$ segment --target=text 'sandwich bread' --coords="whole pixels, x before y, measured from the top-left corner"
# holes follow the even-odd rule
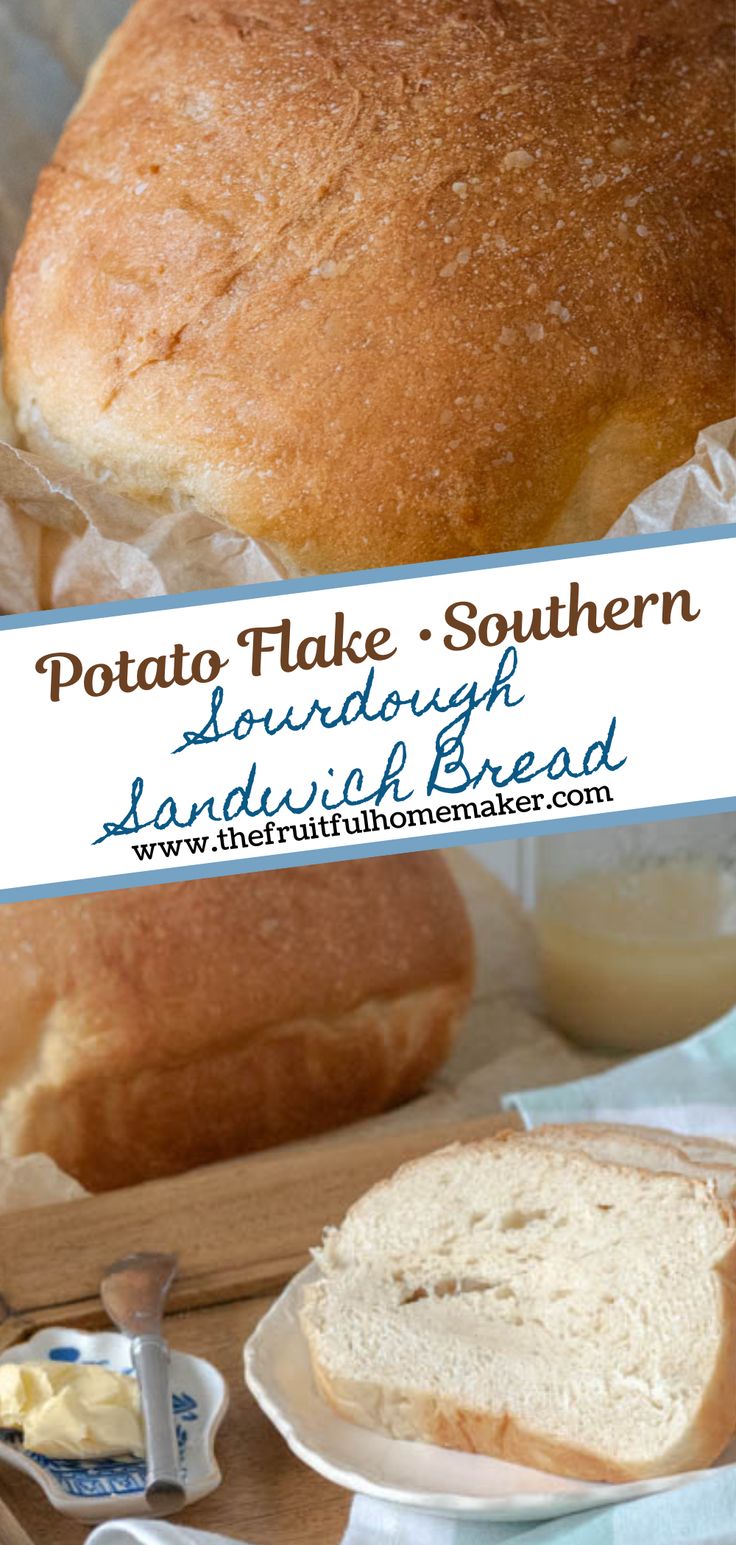
[[[0,1155],[43,1151],[92,1191],[117,1187],[319,1132],[373,1114],[413,1096],[445,1058],[469,996],[472,971],[472,939],[464,905],[442,857],[427,853],[295,868],[2,906],[0,910]]]
[[[102,54],[39,187],[10,286],[5,327],[7,392],[22,439],[158,511],[191,507],[261,539],[292,569],[329,571],[603,536],[634,494],[690,455],[697,430],[733,412],[733,20],[728,0],[314,0],[274,0],[255,10],[248,0],[139,0]]]

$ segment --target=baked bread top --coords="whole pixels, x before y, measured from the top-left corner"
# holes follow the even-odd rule
[[[232,1042],[264,1036],[293,1021],[333,1021],[368,1000],[381,1003],[446,982],[469,987],[472,953],[469,925],[462,900],[441,856],[428,853],[374,858],[12,904],[0,908],[0,1097],[42,1058],[52,1060],[58,1079],[70,1078],[76,1066],[89,1078],[98,1066],[109,1078],[153,1067],[169,1068],[209,1055]]]
[[[6,386],[19,429],[32,449],[53,444],[62,459],[160,510],[191,506],[267,541],[290,569],[338,570],[602,536],[634,494],[690,453],[697,429],[732,412],[733,332],[732,42],[727,0],[424,0],[275,0],[255,11],[249,0],[139,0],[101,57],[40,185],[10,286],[6,319]]]
[[[440,855],[421,853],[251,873],[0,907],[0,1155],[46,1152],[90,1190],[109,1189],[297,1138],[372,1115],[415,1094],[446,1057],[468,1000],[472,981],[472,939],[463,901]]]

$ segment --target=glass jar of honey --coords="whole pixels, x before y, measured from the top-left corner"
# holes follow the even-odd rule
[[[699,817],[540,838],[534,842],[533,882],[543,1000],[548,1019],[577,1042],[614,1051],[642,1051],[671,1043],[713,1022],[736,1003],[736,815]]]

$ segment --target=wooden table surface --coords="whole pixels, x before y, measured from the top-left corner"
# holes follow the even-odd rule
[[[0,1217],[0,1347],[12,1346],[38,1326],[55,1323],[86,1329],[105,1323],[98,1297],[99,1276],[106,1263],[131,1250],[154,1248],[177,1253],[180,1264],[166,1327],[173,1347],[208,1358],[226,1377],[232,1401],[216,1445],[224,1479],[217,1491],[181,1514],[182,1522],[257,1545],[331,1545],[342,1538],[350,1503],[350,1495],[322,1479],[294,1457],[245,1389],[242,1346],[278,1291],[304,1263],[326,1224],[339,1220],[351,1202],[376,1180],[392,1172],[398,1163],[446,1142],[488,1134],[510,1120],[498,1115],[370,1137],[353,1133],[334,1142],[258,1155],[162,1181],[59,1206]],[[81,1545],[91,1526],[53,1514],[41,1491],[23,1475],[4,1467],[0,1471],[0,1498],[9,1512],[5,1522],[0,1511],[0,1545]]]
[[[173,1316],[168,1322],[168,1332],[175,1348],[205,1356],[217,1366],[228,1381],[231,1405],[217,1442],[218,1459],[223,1472],[223,1483],[214,1494],[180,1515],[183,1523],[261,1545],[332,1545],[342,1538],[351,1501],[348,1495],[296,1460],[248,1392],[242,1374],[242,1346],[271,1300],[259,1299]],[[78,1545],[87,1537],[89,1525],[65,1519],[52,1512],[39,1489],[17,1472],[7,1469],[0,1476],[0,1488],[13,1517],[26,1530],[32,1545]],[[6,1540],[0,1515],[0,1540],[3,1545],[15,1545],[12,1536]],[[16,1545],[26,1545],[21,1536]]]

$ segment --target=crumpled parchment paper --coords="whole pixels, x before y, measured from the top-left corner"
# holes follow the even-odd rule
[[[0,1214],[19,1211],[79,1199],[89,1195],[78,1182],[60,1170],[52,1159],[43,1154],[33,1154],[18,1158],[0,1158]]]
[[[698,437],[692,459],[653,484],[633,502],[611,529],[608,535],[618,537],[736,522],[736,418],[704,429]]]
[[[11,419],[0,401],[0,611],[18,612],[251,583],[281,576],[282,570],[263,546],[192,511],[158,516],[111,492],[104,482],[92,483],[54,464],[52,457],[34,457],[14,447]],[[23,229],[37,175],[52,153],[65,118],[79,94],[86,71],[114,26],[122,19],[131,0],[0,0],[0,292],[4,287]],[[638,498],[612,528],[614,536],[736,521],[736,423],[704,429],[691,462],[668,475]]]
[[[192,511],[157,515],[98,484],[55,464],[50,457],[41,458],[0,442],[0,611],[18,612],[253,583],[279,577],[283,572],[259,544]]]
[[[54,464],[53,456],[34,457],[14,447],[12,422],[0,394],[0,611],[17,612],[250,583],[278,577],[284,572],[262,546],[192,511],[152,517],[150,511],[112,493],[103,483],[92,483]],[[86,71],[128,8],[129,0],[0,0],[0,296],[22,235],[38,173],[51,156],[65,119],[80,94]]]

